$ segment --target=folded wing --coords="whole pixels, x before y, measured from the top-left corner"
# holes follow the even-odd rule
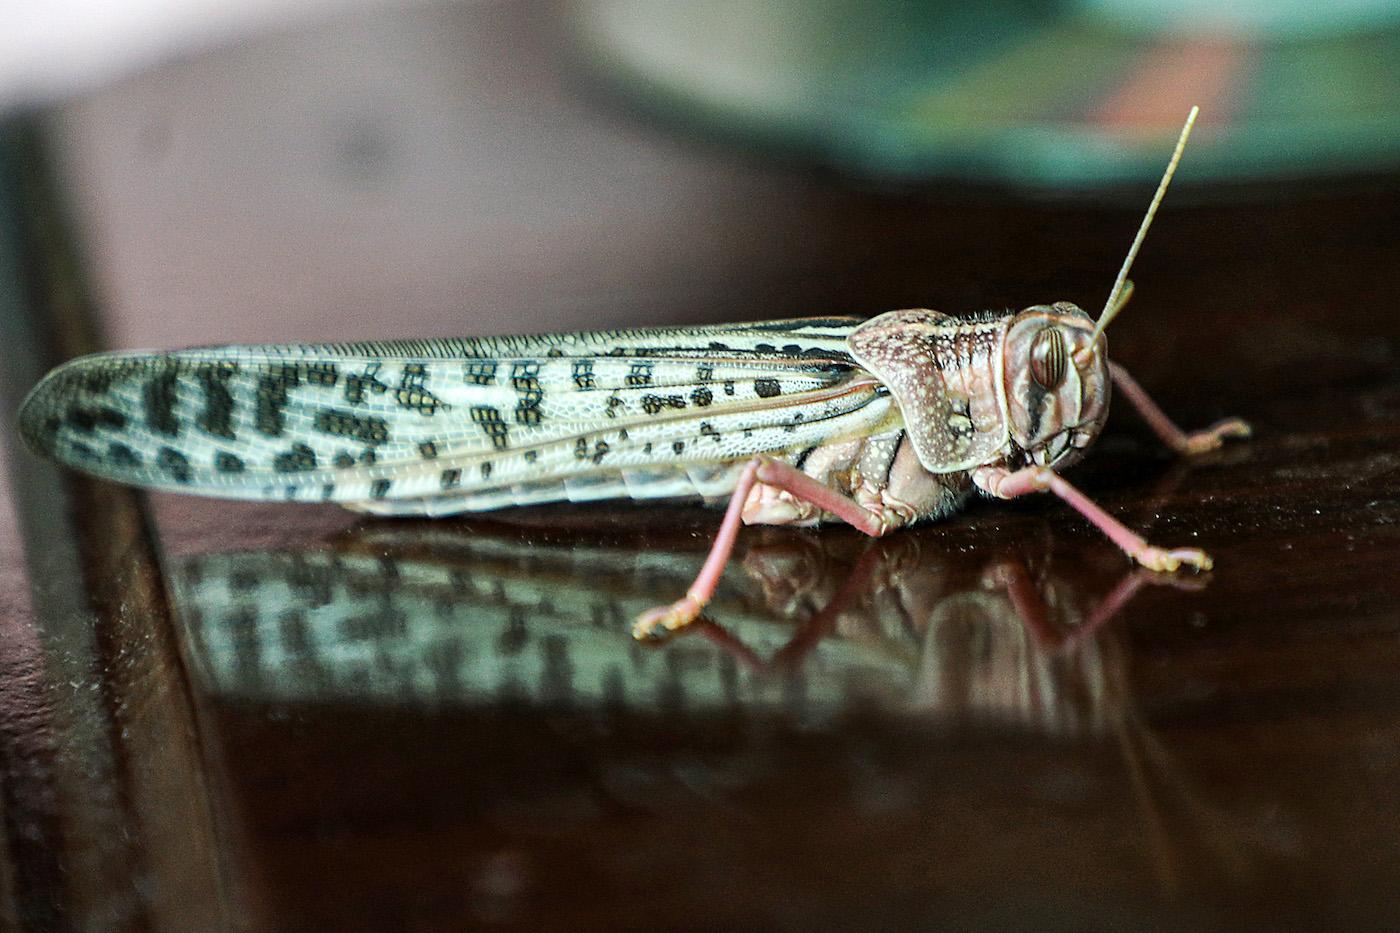
[[[112,353],[80,358],[54,371],[32,392],[22,411],[21,427],[31,447],[66,464],[122,483],[216,496],[351,502],[427,496],[679,463],[719,463],[861,431],[889,409],[883,390],[845,352],[845,337],[859,321],[806,319],[741,325],[454,340],[305,346],[243,346],[156,353]]]

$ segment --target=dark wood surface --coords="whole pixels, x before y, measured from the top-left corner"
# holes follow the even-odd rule
[[[1136,267],[1139,295],[1112,332],[1112,350],[1180,421],[1197,426],[1234,413],[1256,425],[1253,441],[1179,464],[1124,410],[1073,479],[1112,512],[1163,543],[1203,545],[1219,562],[1214,574],[1173,580],[1134,575],[1111,545],[1056,501],[989,504],[871,545],[850,530],[747,529],[707,626],[658,649],[630,642],[629,615],[682,592],[718,519],[699,507],[573,507],[442,522],[363,521],[341,511],[149,497],[69,476],[30,457],[7,430],[0,694],[3,835],[0,918],[20,930],[895,929],[1343,929],[1393,927],[1400,914],[1400,201],[1394,176],[1227,192],[1191,186],[1188,165]],[[954,312],[1066,299],[1097,308],[1150,192],[1068,201],[934,187],[892,189],[699,140],[616,107],[579,68],[553,7],[509,4],[350,20],[165,66],[3,129],[4,417],[48,364],[96,346],[449,334],[931,307]]]

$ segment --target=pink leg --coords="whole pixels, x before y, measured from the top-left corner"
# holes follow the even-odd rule
[[[883,536],[892,526],[884,518],[866,509],[848,497],[788,465],[759,455],[750,461],[741,473],[717,535],[702,569],[684,597],[669,606],[656,607],[640,615],[634,625],[633,634],[639,641],[657,637],[659,631],[675,631],[693,622],[712,597],[731,555],[742,521],[743,507],[754,486],[761,483],[781,489],[838,517],[867,534],[876,537]]]
[[[881,554],[876,550],[868,547],[837,594],[818,612],[801,625],[792,638],[767,661],[722,626],[708,619],[699,619],[694,625],[713,643],[727,652],[749,670],[765,672],[781,669],[799,670],[810,652],[829,634],[835,629],[839,617],[862,590],[868,588],[872,574],[881,562]]]
[[[1030,577],[1021,560],[1006,560],[989,569],[989,579],[1005,589],[1014,610],[1042,651],[1069,653],[1094,636],[1097,631],[1117,616],[1143,586],[1166,584],[1180,589],[1198,591],[1205,586],[1205,579],[1184,580],[1174,577],[1163,577],[1141,568],[1133,568],[1069,632],[1057,630],[1048,621],[1049,611],[1044,597]],[[701,617],[693,626],[748,670],[765,673],[783,669],[799,669],[816,645],[834,630],[838,619],[860,592],[869,588],[871,575],[880,564],[881,556],[876,549],[867,549],[841,589],[826,606],[804,623],[787,643],[767,661],[721,625]]]
[[[1161,410],[1145,391],[1122,366],[1110,361],[1108,365],[1114,385],[1128,400],[1163,442],[1179,454],[1192,455],[1219,448],[1227,437],[1250,437],[1251,429],[1247,423],[1237,418],[1223,420],[1206,429],[1188,434],[1184,432]]]
[[[1031,466],[1013,472],[999,467],[981,467],[974,471],[973,480],[976,485],[995,496],[1009,499],[1035,492],[1048,491],[1054,493],[1092,523],[1139,564],[1155,571],[1174,571],[1187,563],[1201,570],[1210,570],[1213,565],[1211,558],[1202,550],[1194,548],[1167,550],[1154,546],[1119,522],[1062,477],[1047,467]]]
[[[1115,586],[1112,591],[1094,606],[1087,617],[1068,632],[1056,631],[1048,622],[1048,610],[1043,596],[1030,578],[1021,561],[1008,561],[992,569],[993,578],[1004,586],[1017,615],[1031,632],[1038,645],[1047,650],[1069,651],[1092,636],[1123,609],[1144,584],[1166,582],[1181,589],[1201,589],[1205,581],[1190,583],[1172,577],[1163,578],[1139,568],[1132,568]]]

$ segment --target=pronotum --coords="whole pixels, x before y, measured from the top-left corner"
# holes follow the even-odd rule
[[[30,394],[21,412],[22,432],[33,450],[103,478],[146,487],[230,498],[333,502],[373,514],[435,516],[554,501],[691,496],[730,501],[704,567],[683,599],[640,615],[633,631],[639,638],[682,627],[697,617],[716,587],[741,524],[809,525],[836,518],[876,537],[919,519],[937,519],[959,509],[975,492],[1006,499],[1044,490],[1063,498],[1137,562],[1156,571],[1212,566],[1203,550],[1157,548],[1121,524],[1066,481],[1058,472],[1081,458],[1105,424],[1111,384],[1121,392],[1165,442],[1184,455],[1210,449],[1249,428],[1236,418],[1189,435],[1176,427],[1123,369],[1107,360],[1104,330],[1132,294],[1127,274],[1181,156],[1197,112],[1193,109],[1098,321],[1068,302],[958,317],[927,310],[893,311],[874,318],[814,318],[727,325],[435,340],[275,346],[232,346],[164,352],[110,352],[75,359],[49,373]]]

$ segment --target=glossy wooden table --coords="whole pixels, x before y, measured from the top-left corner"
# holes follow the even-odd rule
[[[1179,465],[1124,411],[1074,479],[1114,513],[1164,543],[1200,543],[1219,561],[1214,574],[1171,581],[1132,573],[1111,545],[1055,501],[984,505],[873,544],[849,530],[748,529],[706,627],[657,649],[629,640],[630,615],[682,591],[718,518],[702,508],[579,507],[440,522],[361,521],[341,511],[143,497],[56,471],[18,448],[14,406],[48,364],[96,346],[466,332],[932,307],[952,312],[1054,300],[1101,301],[1148,191],[1085,203],[933,188],[893,190],[702,142],[618,109],[580,78],[549,9],[515,5],[354,20],[169,66],[4,128],[0,283],[8,499],[0,601],[0,802],[4,823],[0,916],[15,930],[900,929],[1350,929],[1394,926],[1400,911],[1400,204],[1395,177],[1222,191],[1193,189],[1185,172],[1137,266],[1138,299],[1113,330],[1113,352],[1185,423],[1248,417],[1255,440]]]

